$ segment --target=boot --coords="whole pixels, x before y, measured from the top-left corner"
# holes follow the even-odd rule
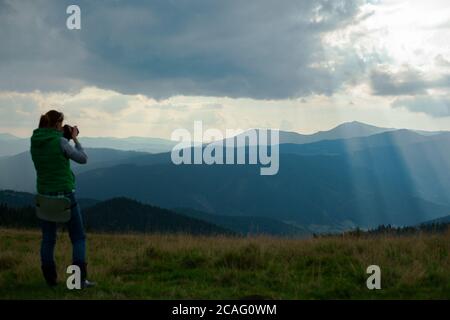
[[[48,286],[53,287],[57,285],[57,277],[56,266],[54,265],[42,265],[41,268],[43,275]]]
[[[81,285],[82,289],[92,287],[96,285],[96,283],[91,281],[87,280],[87,263],[74,263],[74,265],[76,265],[80,268],[81,278]]]

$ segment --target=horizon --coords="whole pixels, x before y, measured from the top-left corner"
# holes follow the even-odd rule
[[[393,130],[391,131],[402,130],[407,130],[415,132],[441,133],[450,132],[450,130],[429,130],[412,128],[398,127],[382,127],[372,124],[355,120],[340,123],[331,127],[327,129],[318,130],[311,133],[304,133],[295,131],[285,130],[278,130],[281,132],[299,134],[299,135],[308,136],[314,135],[322,132],[326,132],[331,131],[335,129],[344,125],[356,124],[379,128],[380,129]],[[80,139],[87,138],[98,139],[120,139],[147,138],[164,140],[169,141],[174,141],[167,137],[145,136],[88,136],[80,135]],[[28,136],[21,136],[8,132],[0,132],[0,135],[8,135],[15,138],[26,139],[32,136],[33,128]],[[255,128],[246,128],[242,130],[246,131],[256,129],[272,129],[268,127],[257,127]]]

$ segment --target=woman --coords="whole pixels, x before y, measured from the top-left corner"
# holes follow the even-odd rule
[[[85,279],[87,275],[86,252],[86,242],[81,213],[75,197],[75,178],[70,167],[70,159],[84,165],[87,161],[87,156],[77,138],[78,132],[77,126],[72,128],[70,137],[75,143],[75,148],[70,144],[68,139],[63,137],[63,127],[64,115],[60,112],[52,110],[40,117],[39,128],[34,130],[31,139],[31,153],[37,176],[37,192],[42,195],[57,196],[65,196],[71,200],[71,219],[66,223],[72,245],[72,258],[73,264],[79,266],[81,273],[81,280],[82,288],[94,284]],[[54,287],[57,283],[57,275],[54,257],[54,248],[56,243],[57,229],[56,223],[42,220],[42,239],[40,252],[42,272],[48,285]]]

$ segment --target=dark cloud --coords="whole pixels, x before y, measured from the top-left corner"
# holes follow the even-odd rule
[[[450,117],[450,98],[446,97],[436,97],[425,95],[423,96],[414,97],[406,98],[402,98],[396,99],[392,105],[395,108],[399,107],[403,107],[413,112],[424,113],[436,118],[443,117]]]
[[[374,70],[371,72],[370,79],[372,89],[375,95],[385,96],[410,95],[421,95],[425,94],[427,89],[438,88],[445,88],[450,86],[450,75],[444,75],[437,79],[427,79],[423,73],[408,66],[405,66],[400,72],[393,72],[386,70]]]
[[[419,94],[424,93],[428,83],[422,79],[422,75],[414,70],[408,69],[396,73],[382,70],[376,70],[372,71],[370,78],[372,88],[375,95],[396,95]]]
[[[282,98],[304,96],[314,93],[331,94],[360,71],[353,65],[361,62],[351,53],[339,51],[335,61],[340,61],[334,69],[311,67],[328,59],[321,41],[321,35],[357,21],[363,0],[299,0],[279,1],[267,0],[239,1],[182,0],[152,1],[10,1],[0,0],[0,90],[76,90],[85,85],[93,85],[126,93],[141,93],[160,98],[178,94],[265,98]],[[80,4],[82,16],[82,31],[70,31],[65,28],[66,7],[72,3]]]

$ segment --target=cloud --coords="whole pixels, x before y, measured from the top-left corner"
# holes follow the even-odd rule
[[[222,113],[223,104],[215,98],[207,98],[203,101],[187,97],[177,97],[158,101],[142,95],[127,95],[109,90],[104,90],[93,87],[88,87],[76,93],[53,92],[49,93],[36,91],[31,93],[7,92],[0,92],[0,132],[20,132],[20,135],[28,135],[37,126],[40,115],[51,109],[56,109],[63,112],[65,116],[65,122],[82,127],[84,135],[97,136],[115,136],[148,135],[147,131],[153,136],[168,138],[173,128],[186,127],[191,127],[194,121],[202,120],[205,126],[218,127],[224,120]]]
[[[387,68],[376,69],[371,72],[370,79],[371,86],[374,94],[382,96],[411,95],[418,95],[425,94],[428,89],[445,88],[450,87],[450,74],[444,74],[434,79],[430,79],[422,72],[409,66],[403,66],[402,69],[396,72],[391,71]]]
[[[450,67],[450,61],[447,59],[441,54],[440,54],[436,56],[434,60],[434,63],[439,67],[447,68]]]
[[[436,118],[446,117],[450,117],[450,99],[448,96],[442,97],[436,97],[426,95],[424,96],[415,97],[409,98],[402,98],[395,100],[392,104],[393,108],[403,107],[413,112],[420,113],[424,113]]]
[[[36,125],[38,121],[39,113],[37,101],[32,97],[28,95],[22,95],[18,94],[14,95],[7,94],[9,95],[0,95],[0,127],[10,127],[19,126],[30,125],[30,119],[33,119],[31,123],[32,125]]]
[[[388,70],[384,70],[380,69],[372,71],[370,78],[371,84],[374,94],[379,95],[395,95],[416,94],[420,94],[424,93],[428,83],[423,79],[423,75],[418,71],[408,68],[398,72],[392,72]]]
[[[50,91],[60,90],[65,91],[78,90],[85,86],[95,86],[129,94],[144,94],[158,98],[180,95],[195,95],[245,97],[264,99],[290,98],[318,94],[330,95],[361,71],[353,65],[360,63],[350,50],[331,51],[322,44],[322,36],[359,21],[360,7],[366,2],[362,0],[311,1],[307,0],[290,0],[281,2],[266,0],[240,1],[236,0],[224,1],[197,0],[189,1],[113,1],[107,2],[77,1],[81,8],[82,28],[79,32],[67,30],[65,26],[65,9],[71,1],[8,1],[2,0],[0,12],[0,89],[26,91],[38,90]],[[319,65],[324,61],[334,61],[333,69]]]

